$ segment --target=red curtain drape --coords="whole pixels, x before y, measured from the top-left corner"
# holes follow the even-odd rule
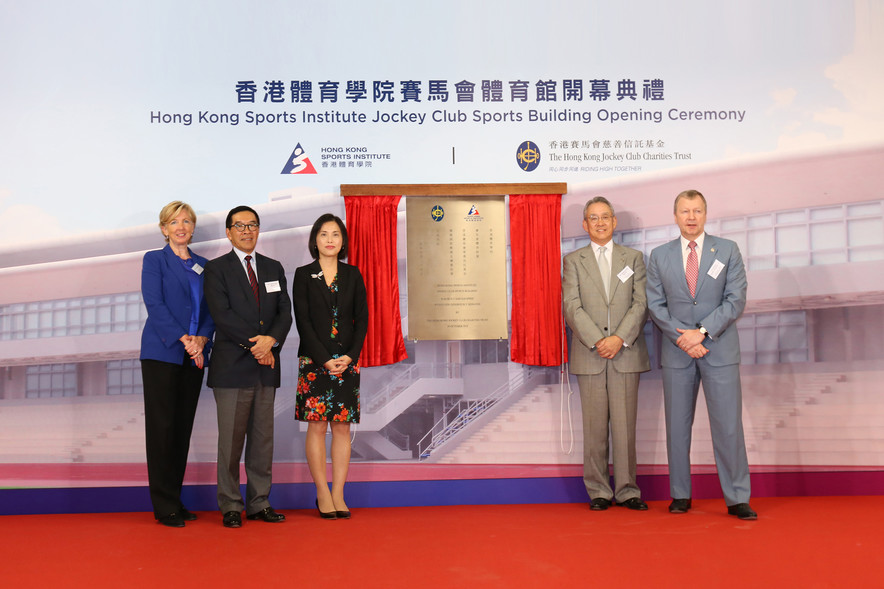
[[[346,220],[349,239],[349,262],[360,269],[366,284],[369,313],[369,324],[366,339],[359,360],[360,366],[366,367],[392,364],[407,358],[401,324],[399,293],[397,249],[397,209],[401,196],[345,196]]]
[[[561,194],[541,195],[509,195],[510,224],[510,240],[512,263],[512,316],[511,361],[529,365],[553,366],[562,364],[565,356],[564,329],[561,286],[561,240],[560,236],[561,216]]]

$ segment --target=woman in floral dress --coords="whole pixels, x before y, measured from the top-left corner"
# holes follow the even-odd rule
[[[331,214],[324,214],[314,223],[307,246],[315,261],[296,270],[293,282],[293,297],[296,325],[300,336],[299,357],[299,373],[295,419],[307,422],[306,452],[307,462],[317,490],[316,506],[321,516],[326,519],[349,518],[350,512],[344,498],[344,488],[350,461],[350,423],[359,423],[359,371],[358,360],[368,326],[368,312],[365,286],[358,268],[340,261],[346,257],[348,248],[347,232],[342,220]],[[329,491],[326,473],[326,453],[325,434],[331,428],[332,487]]]

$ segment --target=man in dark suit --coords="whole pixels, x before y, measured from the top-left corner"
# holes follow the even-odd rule
[[[216,327],[214,351],[207,384],[213,388],[217,406],[219,436],[218,447],[218,501],[225,527],[241,527],[241,510],[246,509],[248,519],[258,519],[268,522],[282,522],[286,517],[274,511],[269,502],[273,452],[274,406],[276,388],[280,385],[279,353],[292,324],[291,302],[287,292],[284,270],[279,262],[255,252],[259,231],[259,216],[251,207],[239,206],[230,211],[226,220],[226,233],[233,246],[232,252],[212,260],[206,265],[205,296]],[[244,445],[247,483],[245,504],[240,493],[239,464]]]
[[[630,509],[643,511],[648,509],[636,483],[636,459],[635,436],[639,374],[650,369],[643,329],[647,318],[647,306],[645,288],[646,273],[642,252],[613,243],[612,236],[617,223],[613,208],[605,197],[597,196],[589,201],[584,208],[583,228],[590,236],[591,244],[565,256],[563,267],[563,301],[566,320],[573,333],[570,349],[570,372],[577,375],[582,404],[584,449],[584,481],[590,500],[590,510],[605,511],[614,502]],[[612,440],[615,489],[611,489],[608,465],[608,433],[609,421]]]
[[[655,248],[651,253],[648,266],[647,292],[650,315],[663,334],[661,356],[671,497],[670,513],[686,513],[691,506],[690,444],[697,394],[702,381],[709,415],[715,459],[723,494],[730,514],[745,520],[757,520],[757,514],[750,508],[750,477],[742,424],[742,405],[739,367],[740,349],[736,322],[746,304],[747,284],[745,268],[736,242],[706,234],[704,229],[707,209],[705,197],[695,189],[679,193],[675,200],[674,215],[681,233],[678,239]]]

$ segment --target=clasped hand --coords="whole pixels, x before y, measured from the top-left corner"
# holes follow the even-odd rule
[[[269,366],[275,369],[275,357],[272,352],[272,349],[277,340],[271,336],[261,335],[257,335],[248,340],[254,344],[250,349],[253,356],[259,364]]]
[[[208,341],[208,338],[204,336],[193,336],[186,334],[178,339],[184,344],[186,352],[193,361],[197,368],[203,369],[205,362],[202,352],[205,345]]]
[[[676,329],[681,334],[676,341],[677,346],[688,354],[692,358],[696,359],[705,356],[709,350],[702,344],[706,336],[697,329]]]
[[[599,356],[606,359],[613,359],[623,346],[623,339],[616,335],[612,335],[601,339],[596,342],[595,345],[596,350]]]
[[[323,365],[328,371],[330,375],[337,376],[341,375],[347,368],[352,361],[351,357],[344,355],[337,358],[332,358]]]

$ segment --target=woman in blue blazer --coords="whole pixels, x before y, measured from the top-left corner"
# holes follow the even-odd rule
[[[149,487],[155,517],[159,523],[172,527],[183,527],[185,521],[195,520],[196,516],[185,508],[180,499],[194,419],[215,328],[203,295],[203,269],[207,261],[189,250],[197,217],[190,205],[176,200],[161,209],[159,226],[168,244],[162,249],[147,252],[143,258],[142,275],[142,295],[148,314],[142,334],[140,354],[144,392],[146,447]]]

